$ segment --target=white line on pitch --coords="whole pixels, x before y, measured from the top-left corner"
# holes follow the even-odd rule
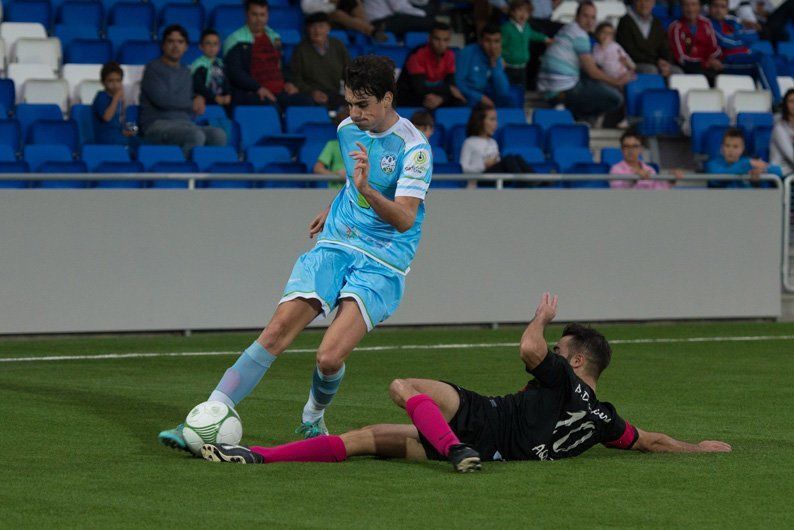
[[[41,356],[25,357],[0,358],[0,362],[30,362],[53,361],[118,359],[139,358],[184,357],[216,356],[238,354],[240,351],[207,351],[209,352],[133,353],[124,353],[88,355]],[[762,335],[758,336],[691,337],[687,338],[611,339],[609,344],[662,344],[685,343],[723,342],[789,341],[794,339],[794,335]],[[519,343],[472,343],[450,344],[424,344],[357,347],[355,351],[368,352],[395,350],[434,350],[517,347]],[[315,352],[316,348],[289,349],[286,353],[308,353]]]

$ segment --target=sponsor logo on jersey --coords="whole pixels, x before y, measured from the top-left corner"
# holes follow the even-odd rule
[[[424,149],[420,149],[411,154],[409,164],[404,167],[403,176],[416,179],[424,179],[430,167],[430,155],[428,151]]]

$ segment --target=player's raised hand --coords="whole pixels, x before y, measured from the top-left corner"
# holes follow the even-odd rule
[[[549,292],[545,292],[542,296],[541,301],[536,310],[534,319],[539,321],[545,325],[553,321],[556,316],[558,299],[557,295],[552,296]]]
[[[718,441],[710,441],[702,441],[696,445],[704,452],[732,452],[732,446],[724,442]]]
[[[359,149],[350,152],[348,155],[356,161],[354,168],[353,175],[354,183],[357,189],[361,192],[369,185],[368,179],[370,167],[367,149],[365,147],[361,142],[355,142]]]

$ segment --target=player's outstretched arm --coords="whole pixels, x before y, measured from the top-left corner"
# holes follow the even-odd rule
[[[545,358],[548,352],[548,346],[545,340],[544,333],[545,327],[552,322],[556,315],[558,297],[547,292],[543,294],[541,301],[536,310],[534,318],[529,324],[522,336],[519,349],[521,357],[528,369],[532,370],[540,364]]]
[[[632,449],[644,452],[652,452],[656,453],[663,452],[704,453],[719,452],[728,452],[732,451],[732,447],[727,443],[719,441],[702,441],[696,444],[686,442],[675,439],[663,433],[649,432],[637,429],[639,436]]]
[[[391,225],[401,233],[410,229],[414,224],[421,199],[405,196],[397,196],[394,201],[388,199],[375,189],[370,186],[368,180],[370,167],[367,150],[361,142],[355,142],[359,149],[348,154],[356,161],[353,178],[355,186],[368,203],[383,221]]]

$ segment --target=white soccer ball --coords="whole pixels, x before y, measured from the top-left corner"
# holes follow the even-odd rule
[[[218,401],[208,401],[196,405],[186,417],[182,433],[188,447],[194,454],[199,455],[202,445],[209,444],[223,443],[237,445],[242,438],[242,424],[239,416],[235,410]]]

